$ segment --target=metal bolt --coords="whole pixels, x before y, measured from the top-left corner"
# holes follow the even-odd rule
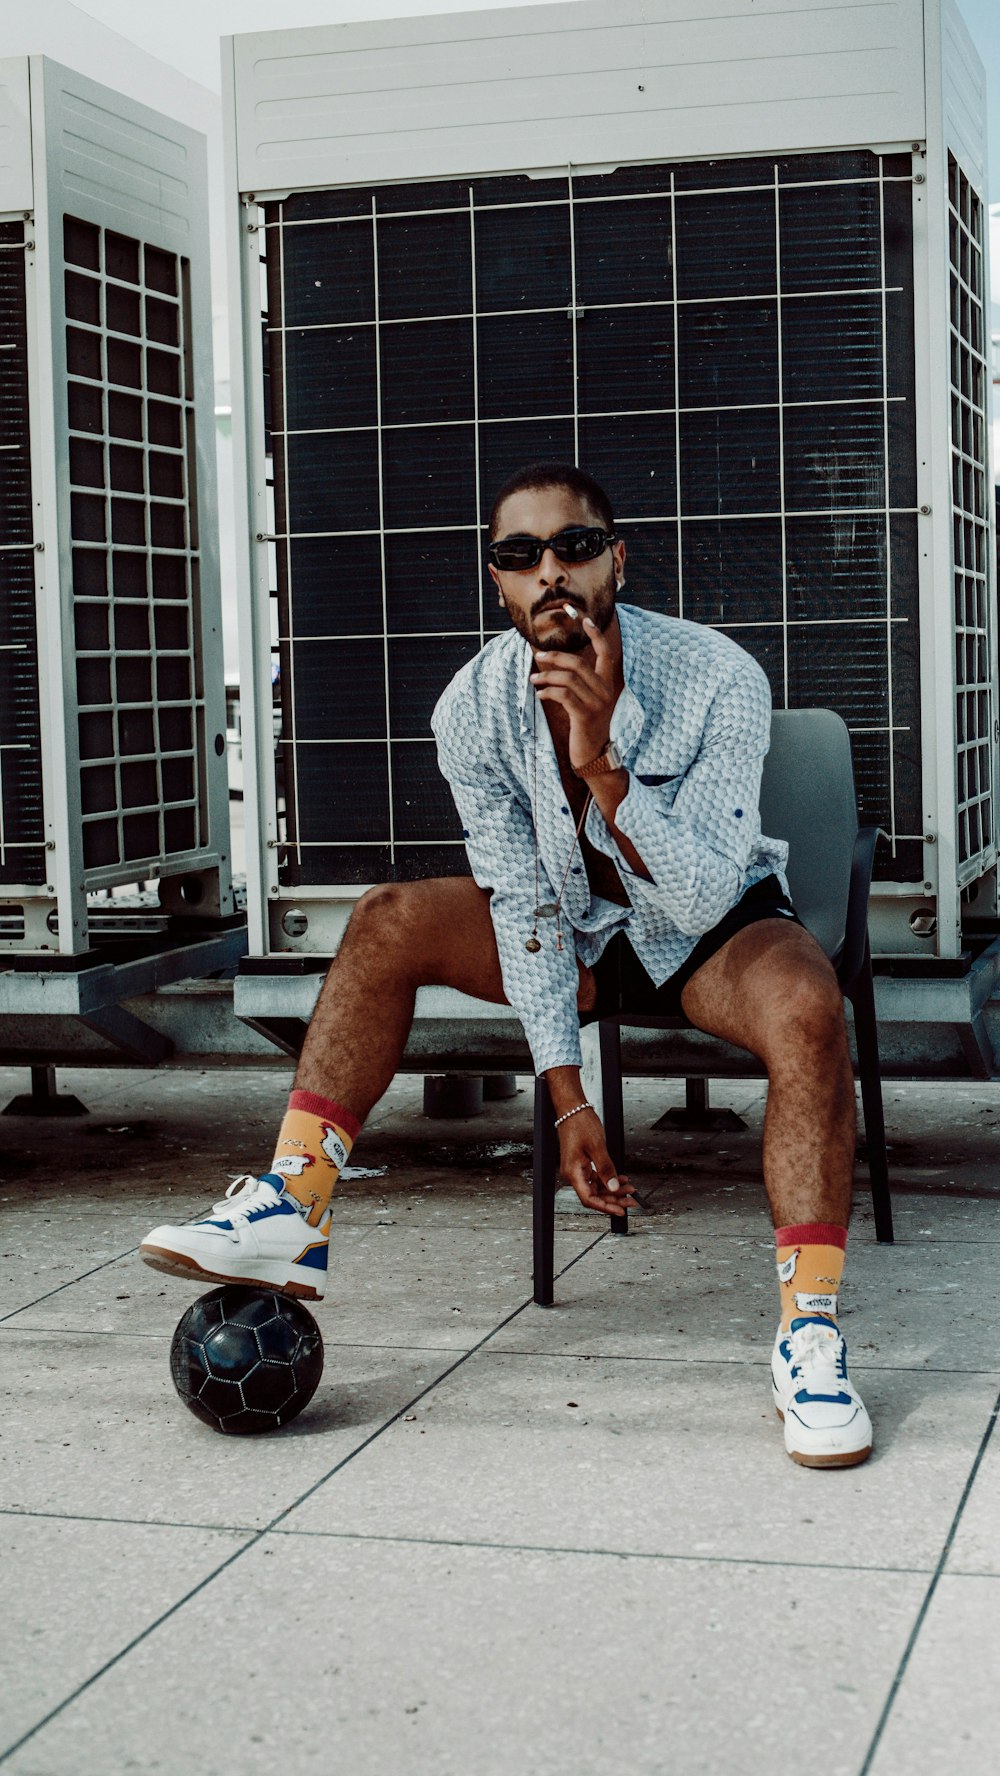
[[[55,849],[55,840],[50,839],[45,842],[45,849],[50,851]]]
[[[922,144],[918,142],[911,143],[912,152],[921,152]]]
[[[913,183],[920,184],[925,182],[925,177],[922,173],[913,174]]]
[[[44,541],[38,541],[34,546],[36,552],[44,552],[45,546]]]
[[[919,513],[922,515],[928,515],[931,513],[931,509],[930,505],[924,504],[919,507]]]
[[[34,251],[36,242],[33,239],[25,240],[24,247],[24,251]]]
[[[934,834],[926,834],[924,842],[928,845],[934,845],[936,842],[936,838]]]
[[[25,210],[22,215],[24,221],[29,222],[33,220],[33,213],[29,210]]]

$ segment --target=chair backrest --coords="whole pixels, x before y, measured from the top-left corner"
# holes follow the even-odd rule
[[[786,840],[790,846],[787,873],[791,894],[800,917],[832,961],[837,959],[844,940],[852,861],[858,828],[857,807],[849,733],[842,719],[835,712],[824,709],[775,710],[772,717],[771,746],[764,765],[760,802],[761,828],[767,836]]]

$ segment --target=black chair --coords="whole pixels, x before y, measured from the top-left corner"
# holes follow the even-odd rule
[[[797,912],[834,965],[842,991],[852,1004],[877,1241],[891,1243],[893,1235],[872,972],[867,917],[874,853],[881,829],[858,826],[849,733],[842,719],[830,710],[812,709],[774,712],[771,745],[764,769],[760,801],[762,831],[789,842],[788,881]],[[559,1147],[550,1097],[544,1077],[535,1084],[533,1218],[534,1242],[534,1300],[543,1307],[553,1304],[554,1207]],[[621,1027],[684,1028],[683,1020],[622,1013],[599,1021],[598,1035],[608,1149],[617,1168],[626,1170],[622,1100]],[[608,1217],[614,1233],[627,1234],[627,1217]]]

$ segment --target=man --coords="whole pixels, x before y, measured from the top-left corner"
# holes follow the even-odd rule
[[[620,1216],[635,1200],[613,1169],[602,1124],[581,1090],[579,1024],[617,1006],[683,1013],[692,1025],[747,1049],[764,1060],[770,1079],[763,1148],[765,1182],[775,1225],[782,1314],[772,1361],[773,1393],[790,1455],[805,1466],[851,1466],[871,1453],[871,1422],[850,1380],[836,1314],[850,1208],[856,1107],[841,993],[825,955],[795,917],[782,872],[787,847],[761,836],[757,804],[763,759],[768,749],[771,699],[765,675],[740,647],[714,630],[617,604],[626,556],[604,489],[574,466],[543,464],[524,469],[501,488],[490,520],[490,573],[514,630],[490,642],[448,685],[432,717],[442,767],[460,811],[473,877],[376,886],[361,897],[315,1008],[270,1171],[239,1181],[207,1221],[153,1230],[140,1250],[149,1263],[192,1279],[261,1283],[312,1299],[324,1293],[332,1188],[363,1122],[399,1067],[420,985],[439,984],[516,1008],[556,1109],[562,1173],[588,1209]]]

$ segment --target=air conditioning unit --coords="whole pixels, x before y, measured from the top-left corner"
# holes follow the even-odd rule
[[[11,966],[84,956],[103,935],[155,945],[178,919],[229,916],[234,912],[229,855],[224,692],[217,555],[205,140],[187,127],[41,56],[0,60],[0,946]],[[142,894],[122,891],[157,882],[161,917]]]
[[[242,337],[244,731],[248,809],[250,954],[275,964],[331,953],[363,885],[467,870],[459,827],[437,767],[427,719],[441,687],[502,623],[483,562],[491,494],[512,470],[539,457],[577,460],[607,485],[629,547],[626,600],[725,629],[766,668],[777,706],[832,706],[850,727],[863,820],[884,827],[872,913],[876,950],[952,968],[963,947],[963,912],[985,924],[996,918],[996,598],[990,486],[983,70],[951,0],[688,7],[675,0],[590,1],[235,37],[226,46],[234,337]]]

